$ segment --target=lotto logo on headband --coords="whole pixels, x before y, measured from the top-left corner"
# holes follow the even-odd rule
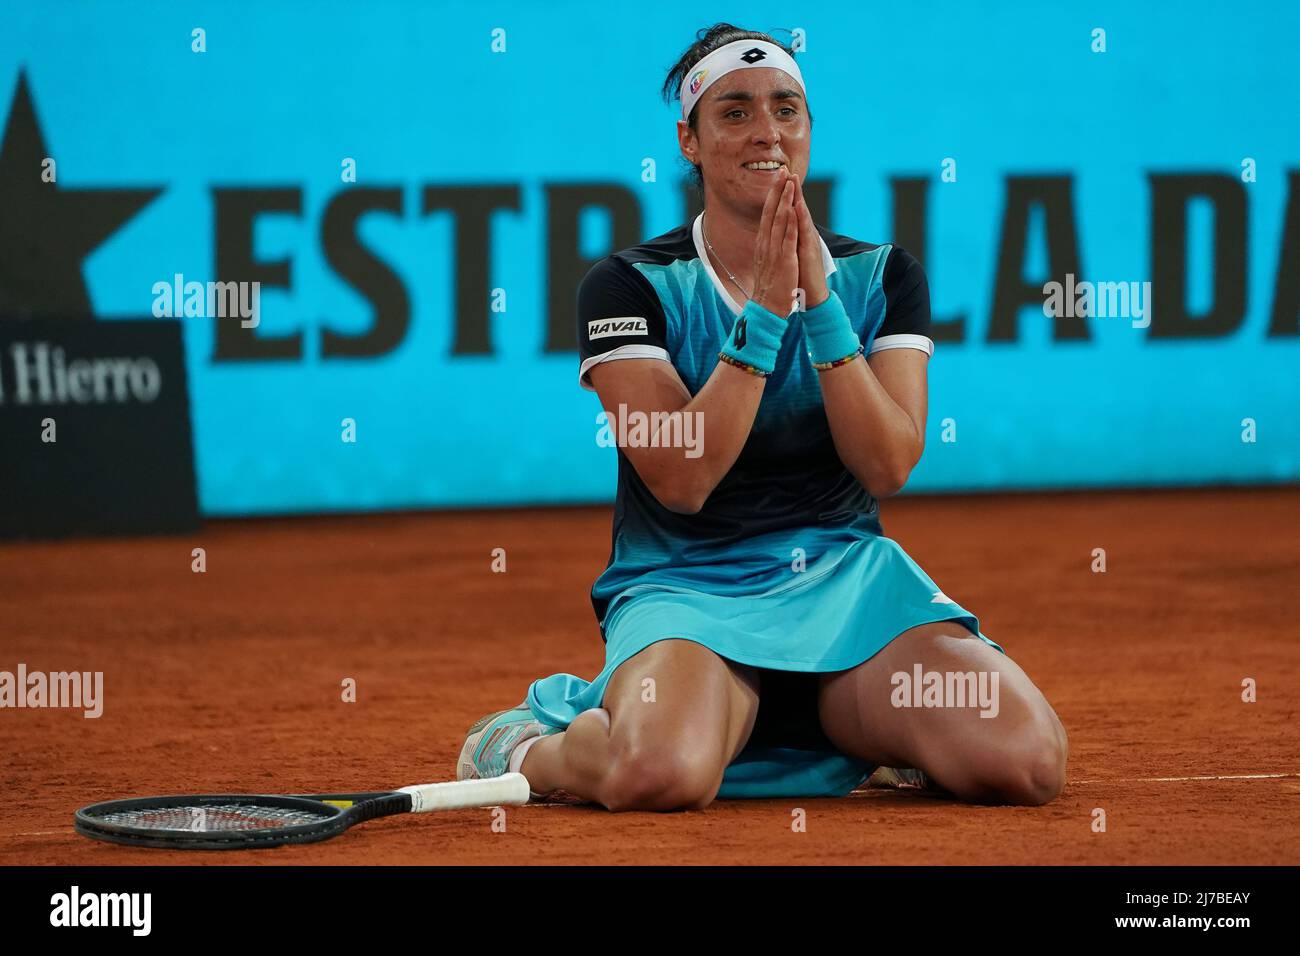
[[[622,317],[589,321],[587,327],[588,339],[593,340],[605,337],[623,335],[647,335],[648,331],[646,319],[639,317]]]
[[[733,70],[760,67],[781,69],[792,78],[801,90],[805,89],[802,74],[793,57],[778,44],[742,39],[722,46],[708,54],[693,66],[696,71],[683,78],[680,94],[683,119],[688,119],[697,102],[711,86]]]

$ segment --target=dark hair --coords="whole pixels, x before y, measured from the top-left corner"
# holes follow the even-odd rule
[[[695,41],[682,55],[677,62],[669,71],[661,91],[665,102],[671,105],[675,99],[679,102],[682,83],[692,70],[706,55],[727,44],[742,39],[761,40],[775,44],[793,57],[795,52],[792,47],[779,42],[767,33],[744,30],[729,23],[719,22],[710,27],[701,29],[697,32]],[[695,187],[703,189],[703,176],[700,167],[690,163],[691,168],[690,181]],[[698,101],[687,118],[687,123],[692,130],[696,130],[699,106]],[[810,127],[813,121],[810,109],[808,112]]]

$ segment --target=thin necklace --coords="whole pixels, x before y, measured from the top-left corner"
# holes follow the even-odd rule
[[[735,276],[728,268],[709,241],[706,228],[706,214],[702,213],[701,218],[702,230],[702,234],[709,250],[715,257],[733,283],[743,292],[747,300],[751,298],[751,294],[739,282]]]

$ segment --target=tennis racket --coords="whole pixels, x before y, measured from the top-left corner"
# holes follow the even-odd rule
[[[495,778],[415,785],[389,791],[303,795],[201,795],[145,797],[108,801],[87,806],[75,812],[75,832],[94,839],[131,846],[176,849],[248,849],[317,842],[337,836],[355,824],[375,818],[400,814],[525,804],[530,796],[528,780],[520,773],[508,773]]]

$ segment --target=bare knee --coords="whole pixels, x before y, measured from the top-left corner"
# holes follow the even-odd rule
[[[1052,719],[1030,730],[1016,734],[989,754],[975,773],[976,789],[982,792],[982,801],[1031,806],[1043,805],[1056,798],[1064,787],[1068,754],[1068,744],[1064,730],[1052,714]]]
[[[1064,788],[1066,758],[1054,741],[1043,740],[1022,753],[1012,767],[1010,775],[1001,781],[1000,792],[1005,802],[1018,805],[1037,806],[1045,804],[1056,798]]]
[[[663,811],[705,808],[714,798],[721,784],[721,769],[716,760],[705,754],[692,753],[689,748],[678,745],[624,743],[616,746],[601,789],[600,802],[612,811],[635,810]]]

